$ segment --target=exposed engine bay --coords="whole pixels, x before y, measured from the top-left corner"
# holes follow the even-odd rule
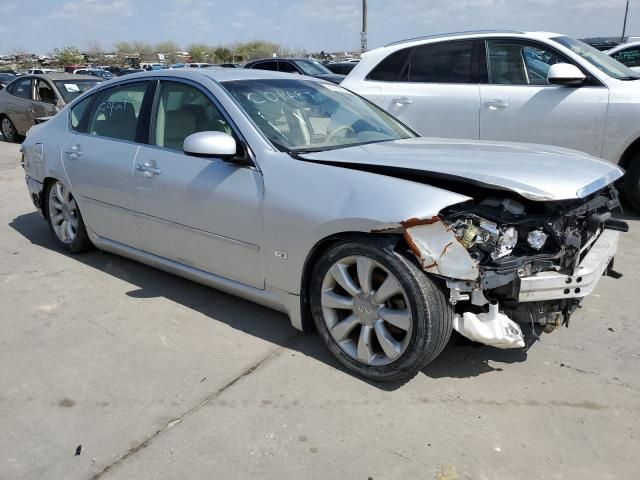
[[[594,275],[592,270],[609,268],[613,258],[601,260],[592,268],[582,264],[593,246],[604,237],[602,232],[611,231],[617,246],[617,231],[628,231],[627,223],[612,218],[612,210],[620,206],[617,191],[611,186],[583,199],[553,202],[537,202],[511,196],[488,196],[477,202],[468,202],[449,207],[432,219],[421,221],[414,220],[403,223],[405,239],[421,261],[424,270],[445,278],[450,291],[450,302],[455,305],[457,316],[453,326],[464,335],[476,340],[503,348],[523,347],[522,335],[514,331],[518,323],[542,325],[547,332],[569,322],[570,316],[578,307],[583,297],[592,290],[603,270]],[[542,300],[535,301],[522,293],[524,283],[535,280],[535,291],[539,285],[562,282],[562,288],[550,290]],[[511,338],[509,342],[498,334],[493,340],[484,332],[489,324]],[[590,284],[583,280],[588,275]]]

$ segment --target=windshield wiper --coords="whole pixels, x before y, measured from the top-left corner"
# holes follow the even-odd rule
[[[618,77],[618,80],[625,81],[640,80],[640,76],[626,76],[622,77]]]

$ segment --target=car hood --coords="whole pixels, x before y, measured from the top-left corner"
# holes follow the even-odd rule
[[[573,150],[550,146],[503,142],[424,138],[412,138],[302,154],[298,155],[303,160],[391,175],[401,174],[408,177],[441,179],[468,182],[484,187],[515,192],[529,200],[540,201],[552,201],[582,198],[612,183],[624,174],[623,170],[610,162]]]

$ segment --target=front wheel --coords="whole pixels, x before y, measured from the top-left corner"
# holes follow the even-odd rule
[[[445,346],[451,334],[453,312],[441,289],[411,262],[398,253],[385,251],[375,246],[364,243],[343,243],[335,246],[322,255],[315,267],[310,285],[310,305],[315,325],[326,345],[340,363],[362,376],[375,381],[406,381],[438,356]]]
[[[45,209],[47,221],[57,243],[64,249],[72,253],[79,253],[91,249],[93,246],[89,238],[79,209],[76,200],[68,187],[59,181],[48,183],[44,193],[44,197],[46,202]]]

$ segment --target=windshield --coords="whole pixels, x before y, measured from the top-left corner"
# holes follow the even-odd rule
[[[616,79],[623,80],[635,79],[640,78],[638,74],[624,65],[608,55],[585,43],[570,37],[563,36],[551,39],[561,45],[571,50],[578,55],[609,76]]]
[[[413,137],[413,133],[386,113],[360,97],[336,85],[308,80],[270,80],[248,80],[224,82],[223,86],[240,105],[261,131],[279,150],[292,152],[319,151],[362,144],[394,140]]]
[[[321,64],[319,62],[307,60],[296,60],[295,62],[298,67],[303,71],[305,75],[314,76],[312,75],[332,74],[332,72]]]
[[[99,80],[80,80],[76,81],[70,80],[59,80],[54,82],[58,90],[66,103],[68,103],[100,82]]]

